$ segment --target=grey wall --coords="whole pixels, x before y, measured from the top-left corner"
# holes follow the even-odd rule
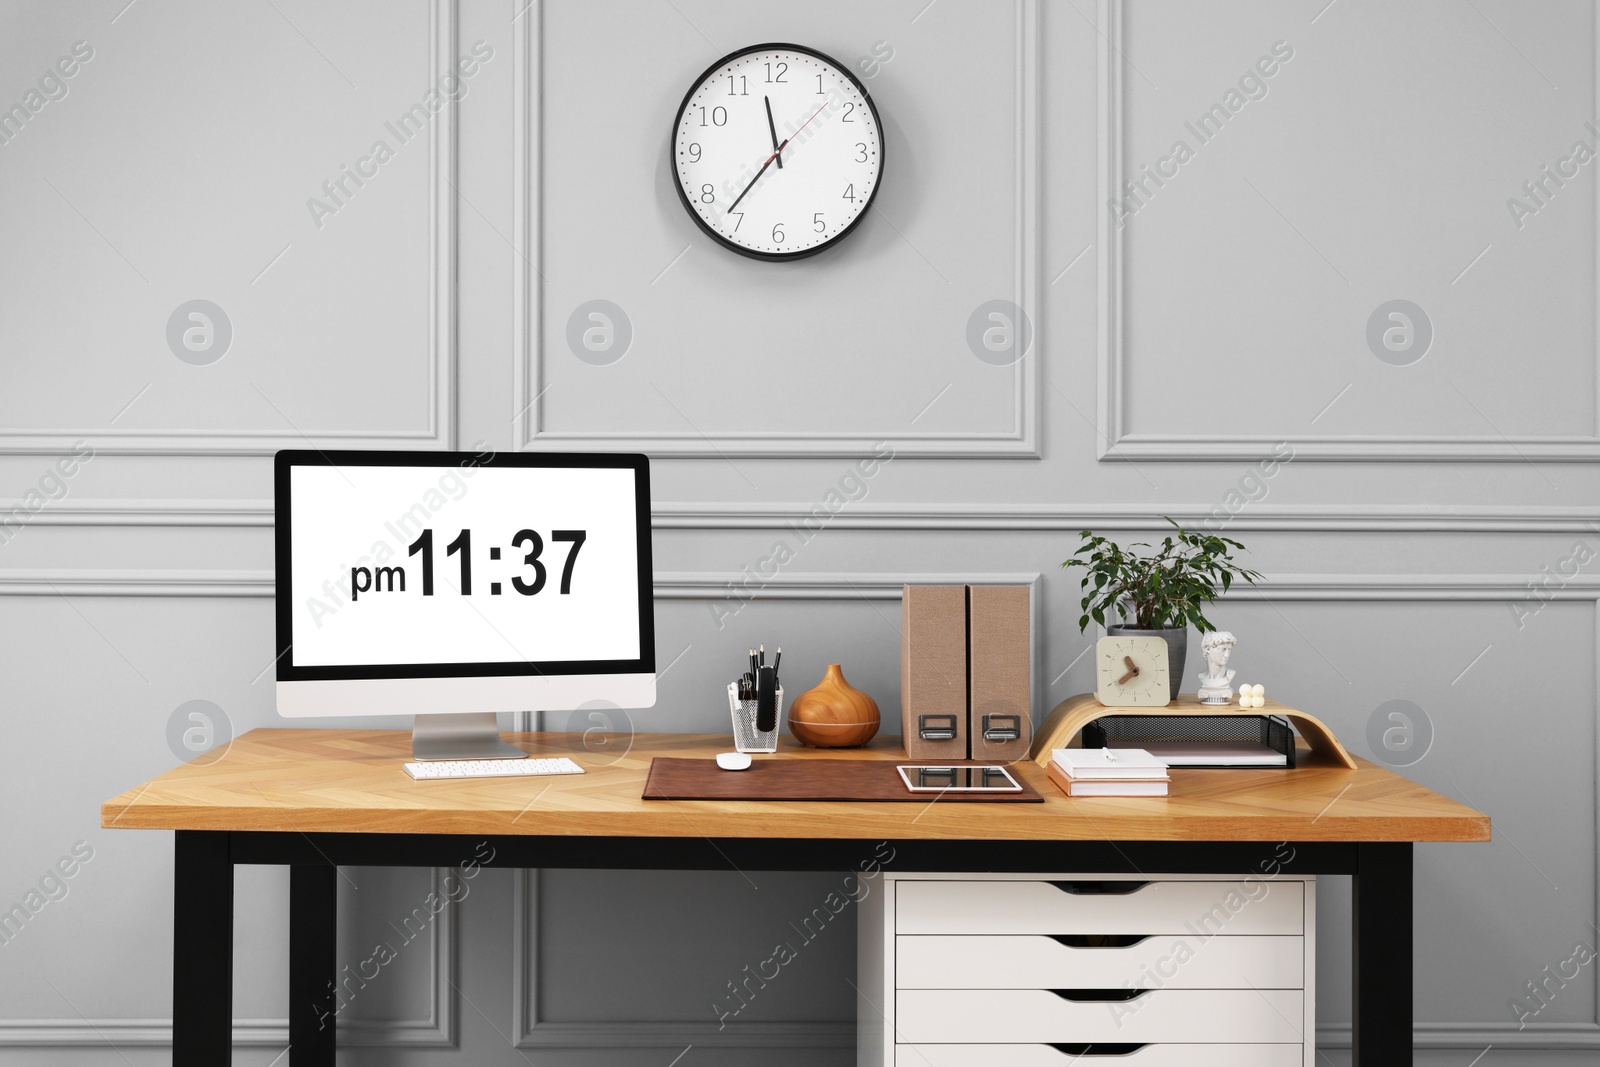
[[[93,854],[0,952],[0,1059],[7,1063],[162,1063],[168,1055],[171,836],[99,829],[99,802],[173,765],[196,706],[224,732],[273,725],[270,453],[281,446],[639,448],[655,456],[661,704],[631,717],[637,730],[725,729],[719,688],[749,642],[783,643],[793,687],[836,660],[889,711],[898,707],[897,589],[904,580],[1037,581],[1036,712],[1092,685],[1075,622],[1075,582],[1055,570],[1084,525],[1120,536],[1156,532],[1163,513],[1227,530],[1273,581],[1216,606],[1243,676],[1326,718],[1354,748],[1495,816],[1494,843],[1417,849],[1417,1007],[1425,1064],[1591,1063],[1600,1043],[1593,964],[1521,1029],[1508,1001],[1596,933],[1597,418],[1595,165],[1572,163],[1561,187],[1540,172],[1596,138],[1596,12],[1589,2],[962,2],[740,4],[708,0],[140,3],[0,2],[0,105],[18,103],[78,40],[94,50],[0,149],[0,499],[28,513],[0,538],[0,682],[7,736],[0,904],[19,903],[80,840]],[[849,1063],[853,929],[846,917],[720,1034],[709,1004],[833,886],[835,876],[487,873],[349,1007],[350,1063],[499,1063],[663,1065]],[[768,39],[801,41],[849,62],[893,50],[870,79],[891,152],[880,201],[845,246],[797,265],[752,264],[709,244],[673,199],[661,147],[681,92],[720,53]],[[269,1065],[283,1052],[285,877],[249,870],[239,883],[239,1062]],[[430,872],[344,871],[341,957],[355,963],[429,892]],[[1348,1061],[1348,884],[1332,878],[1320,889],[1319,1038],[1333,1064]],[[566,347],[566,318],[591,298],[622,306],[635,336],[623,359],[596,367]],[[996,298],[1025,308],[1034,340],[1020,362],[995,367],[967,348],[968,315]],[[197,366],[168,345],[168,318],[195,298],[223,308],[233,336],[222,358]],[[403,145],[385,129],[480,40],[490,49],[459,99]],[[1368,319],[1391,299],[1423,308],[1433,336],[1424,356],[1369,346]],[[1188,128],[1280,42],[1290,50],[1204,143]],[[394,154],[333,213],[306,204],[381,138]],[[1423,755],[1381,747],[1393,700],[1432,741]],[[852,498],[804,545],[788,526],[843,486]],[[861,484],[849,472],[876,445],[895,456]],[[94,455],[59,482],[48,471],[79,442]],[[777,402],[759,419],[743,403],[755,386]],[[753,579],[780,540],[795,559]],[[1193,158],[1162,165],[1180,139]]]

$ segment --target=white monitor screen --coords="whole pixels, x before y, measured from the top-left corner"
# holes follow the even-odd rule
[[[278,457],[279,641],[291,644],[280,664],[279,679],[437,676],[454,674],[579,673],[653,669],[650,626],[648,492],[643,456],[417,454],[292,452]]]

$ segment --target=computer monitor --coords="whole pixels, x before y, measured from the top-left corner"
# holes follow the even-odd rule
[[[558,453],[471,453],[284,450],[275,456],[277,706],[284,717],[414,714],[413,751],[417,759],[520,758],[526,754],[500,738],[495,712],[574,709],[599,700],[623,708],[652,707],[656,698],[648,460],[642,455]]]

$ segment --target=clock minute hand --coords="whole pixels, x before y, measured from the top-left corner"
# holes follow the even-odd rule
[[[723,214],[731,214],[765,172],[778,155],[776,152],[765,161],[750,182]]]
[[[771,139],[774,150],[774,155],[779,168],[783,169],[783,161],[781,157],[782,146],[778,142],[775,131],[775,126],[769,97],[764,96],[764,101]]]
[[[1126,685],[1133,678],[1140,674],[1140,669],[1132,662],[1131,657],[1125,656],[1124,661],[1129,668],[1128,672],[1118,679],[1117,685]]]

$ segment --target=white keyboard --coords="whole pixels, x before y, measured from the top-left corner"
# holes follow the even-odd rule
[[[403,766],[412,779],[427,780],[500,777],[521,777],[585,773],[584,769],[567,757],[553,758],[495,759],[451,761],[408,762]]]

